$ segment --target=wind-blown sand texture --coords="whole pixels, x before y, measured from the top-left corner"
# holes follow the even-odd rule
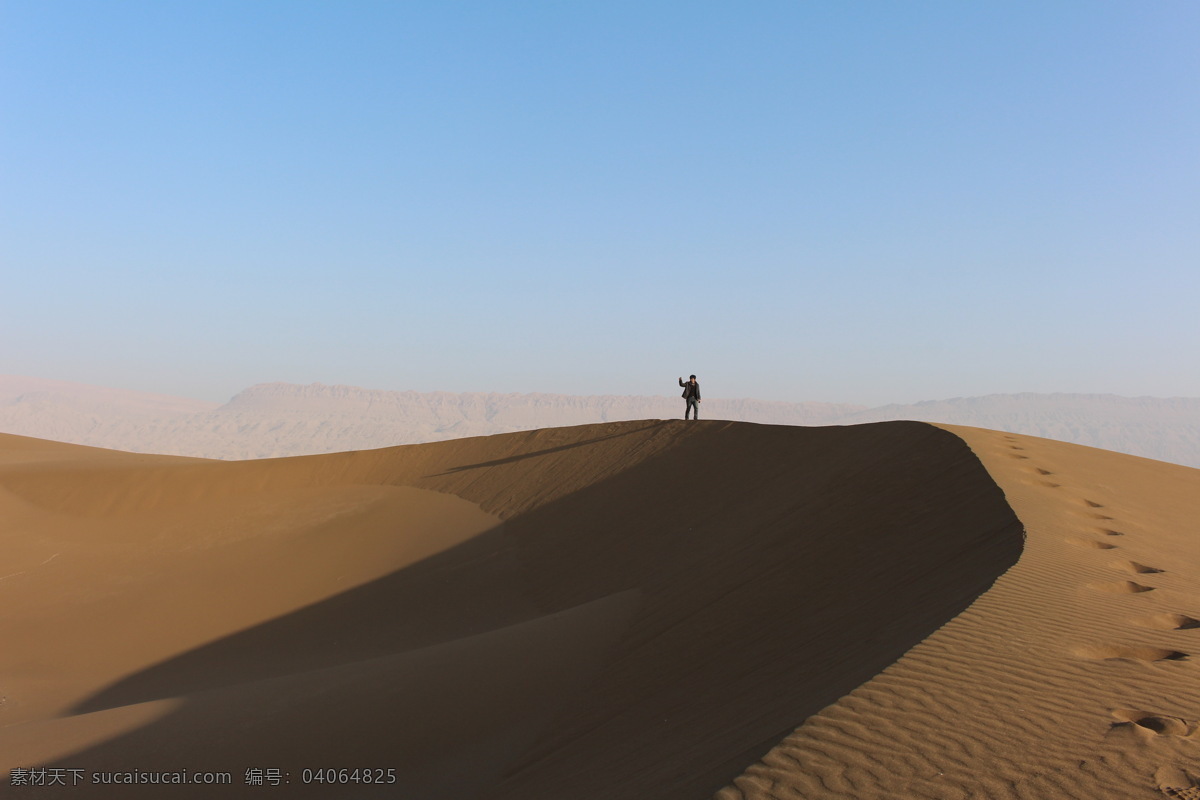
[[[955,426],[1002,489],[1027,531],[1021,560],[972,606],[875,678],[815,716],[722,792],[718,798],[1123,798],[1200,797],[1200,671],[1194,658],[1200,651],[1200,471],[1049,440]]]
[[[535,431],[377,450],[251,462],[224,462],[122,453],[0,435],[0,642],[0,769],[46,765],[87,770],[229,770],[234,778],[221,797],[586,798],[1188,797],[1200,742],[1196,642],[1200,634],[1199,473],[1191,469],[1029,437],[911,422],[812,429],[723,422],[640,421]],[[39,797],[215,795],[212,787],[5,787]],[[387,787],[302,785],[303,769],[394,767],[398,782]],[[292,780],[288,787],[244,786],[247,768],[282,769]]]

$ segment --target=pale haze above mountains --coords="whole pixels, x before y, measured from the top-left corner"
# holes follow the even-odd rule
[[[386,391],[330,385],[259,384],[242,391],[224,404],[28,377],[0,376],[0,432],[128,451],[227,459],[261,458],[355,450],[576,424],[682,416],[683,402],[676,396],[604,396]],[[702,402],[703,418],[802,426],[843,425],[903,419],[968,425],[1061,440],[1200,468],[1200,398],[1161,398],[1106,395],[1024,393],[944,400],[874,408],[822,402],[792,403],[709,397]]]

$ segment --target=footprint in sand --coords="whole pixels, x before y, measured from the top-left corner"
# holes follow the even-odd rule
[[[1110,563],[1110,566],[1115,568],[1120,569],[1138,574],[1154,574],[1163,573],[1165,570],[1131,561],[1115,561]]]
[[[1189,659],[1189,654],[1176,650],[1146,646],[1104,645],[1086,645],[1075,649],[1076,655],[1086,658],[1102,660],[1132,660],[1146,662],[1183,661]]]
[[[1082,509],[1078,511],[1088,518],[1100,521],[1109,521],[1114,519],[1113,517],[1105,514],[1094,511],[1097,509],[1104,509],[1103,505],[1087,499],[1083,499],[1082,503],[1085,508],[1092,510],[1089,512]]]
[[[1148,586],[1131,581],[1121,581],[1119,582],[1090,584],[1091,588],[1101,591],[1113,593],[1136,594],[1154,591],[1155,587]]]
[[[1158,790],[1166,796],[1180,800],[1200,800],[1200,778],[1187,772],[1183,768],[1173,765],[1165,765],[1156,771],[1155,780]]]
[[[1038,481],[1039,485],[1049,488],[1059,488],[1063,484],[1048,480]],[[1039,467],[1034,466],[1034,471],[1041,476],[1049,476],[1054,474],[1053,472]]]
[[[1098,532],[1102,533],[1108,536],[1123,536],[1126,535],[1122,532],[1106,528],[1097,528]]]
[[[1183,614],[1171,613],[1163,613],[1146,618],[1139,623],[1144,627],[1159,630],[1183,630],[1200,629],[1200,620]]]
[[[1111,724],[1113,729],[1120,729],[1129,726],[1135,726],[1155,736],[1165,735],[1187,737],[1197,732],[1197,724],[1178,717],[1131,709],[1115,709],[1110,713],[1118,721]]]
[[[1111,544],[1105,542],[1087,539],[1075,538],[1069,538],[1068,542],[1077,546],[1094,549],[1108,550],[1117,549],[1117,545]]]

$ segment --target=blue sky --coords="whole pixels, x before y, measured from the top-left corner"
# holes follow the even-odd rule
[[[1200,396],[1195,354],[1200,335],[1200,4],[1192,2],[655,2],[76,2],[0,0],[0,371],[220,400],[257,381],[345,383],[383,389],[624,394],[670,394],[676,375],[699,373],[708,396],[885,403],[1026,390]]]

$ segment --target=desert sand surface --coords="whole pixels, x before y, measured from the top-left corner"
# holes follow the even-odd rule
[[[1188,797],[1200,746],[1200,673],[1193,655],[1200,632],[1199,472],[1192,469],[1025,436],[912,422],[809,428],[738,423],[645,420],[532,431],[366,451],[238,462],[134,454],[0,435],[0,636],[0,750],[4,769],[82,769],[83,783],[72,787],[6,787],[6,793],[41,797],[738,798],[1135,798]],[[230,786],[106,786],[92,783],[93,772],[229,771]],[[305,784],[305,769],[394,770],[395,783]],[[279,770],[287,785],[246,785],[248,769]]]
[[[1200,797],[1200,672],[1195,657],[1200,647],[1200,471],[1066,443],[978,429],[951,427],[976,453],[1027,530],[1021,559],[970,607],[882,673],[815,716],[719,794],[719,798],[1123,798]]]

